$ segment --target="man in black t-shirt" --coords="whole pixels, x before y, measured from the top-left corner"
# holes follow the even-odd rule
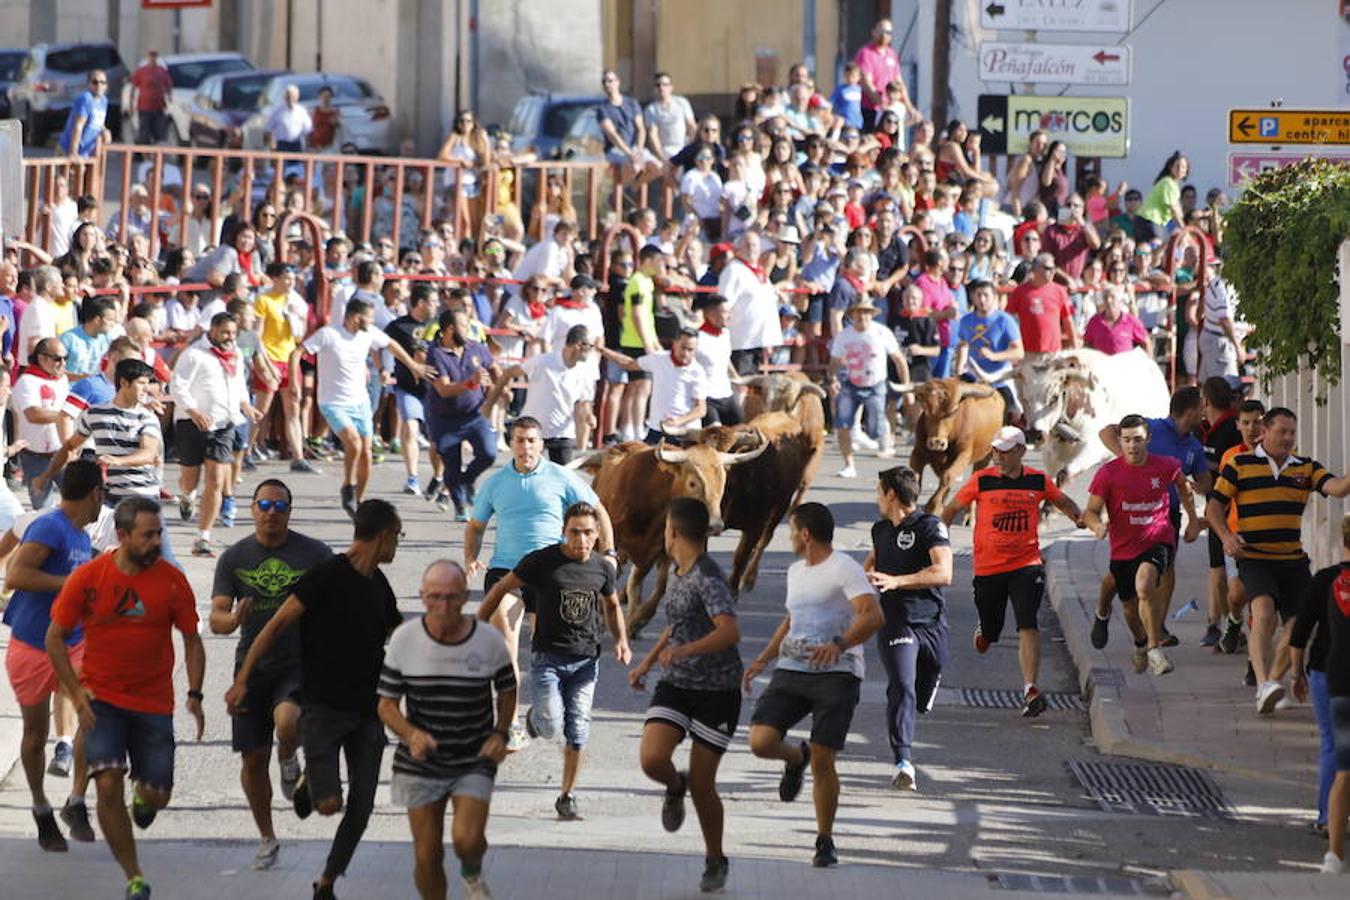
[[[1243,442],[1237,423],[1236,397],[1229,382],[1220,375],[1206,380],[1202,387],[1202,409],[1204,417],[1202,436],[1206,461],[1213,481],[1217,481],[1221,460],[1227,451]],[[1222,626],[1229,610],[1226,559],[1221,541],[1213,529],[1208,529],[1209,570],[1208,601],[1208,627],[1200,645],[1213,647],[1219,643]]]
[[[399,435],[406,474],[404,493],[418,497],[423,493],[418,479],[419,443],[425,420],[423,402],[425,387],[421,380],[396,358],[394,366],[395,386],[394,395],[401,422]],[[419,282],[412,286],[408,302],[408,314],[394,319],[384,329],[389,337],[418,362],[425,362],[428,348],[427,333],[432,324],[436,301],[436,289],[431,283]],[[433,478],[426,495],[434,497],[437,492],[442,461],[439,454],[431,453]]]
[[[917,509],[920,485],[919,476],[909,467],[895,467],[879,473],[877,502],[882,518],[872,526],[873,549],[864,564],[870,581],[880,592],[885,625],[878,633],[878,650],[887,674],[887,733],[895,759],[894,788],[916,790],[916,772],[911,758],[916,712],[930,712],[948,654],[948,635],[943,588],[951,583],[953,574],[952,554],[946,527],[938,517]]]
[[[394,560],[402,533],[401,521],[395,508],[384,500],[366,500],[355,510],[353,541],[346,551],[308,570],[253,642],[224,700],[232,715],[242,713],[249,677],[286,628],[297,623],[300,633],[303,709],[301,719],[306,770],[292,797],[296,812],[303,820],[315,809],[327,817],[344,810],[338,759],[339,749],[345,758],[349,785],[345,809],[322,874],[314,886],[314,900],[333,898],[333,885],[349,864],[372,812],[386,734],[377,713],[377,687],[384,660],[384,644],[401,621],[394,592],[379,567]]]
[[[626,667],[631,658],[622,611],[616,593],[614,568],[593,550],[599,535],[599,515],[591,504],[578,501],[565,511],[563,543],[529,553],[487,593],[477,614],[480,620],[489,622],[505,594],[523,592],[525,608],[533,617],[531,678],[533,703],[524,720],[530,736],[553,740],[561,733],[565,739],[561,793],[554,805],[560,819],[578,819],[577,804],[573,794],[589,732],[592,702],[600,655],[602,618],[615,642],[615,658]]]

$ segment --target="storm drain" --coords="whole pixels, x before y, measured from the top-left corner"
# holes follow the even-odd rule
[[[1056,876],[1002,873],[988,875],[990,886],[997,889],[1070,895],[1125,895],[1134,896],[1160,893],[1157,889],[1152,890],[1142,881],[1126,877]]]
[[[953,692],[959,694],[961,705],[977,708],[996,709],[1021,709],[1023,705],[1022,693],[1012,689],[1000,690],[964,688]],[[1073,693],[1044,693],[1049,710],[1064,711],[1084,711],[1087,704],[1079,697]]]
[[[1138,764],[1070,761],[1068,765],[1072,773],[1104,811],[1185,818],[1231,818],[1232,811],[1217,783],[1207,773],[1187,767]]]

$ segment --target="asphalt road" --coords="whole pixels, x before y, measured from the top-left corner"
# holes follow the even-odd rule
[[[1178,868],[1273,870],[1312,858],[1317,847],[1299,828],[1307,798],[1276,782],[1218,778],[1240,818],[1225,822],[1106,813],[1090,800],[1067,769],[1069,760],[1096,760],[1083,711],[1053,709],[1036,720],[1023,720],[1016,710],[965,706],[961,689],[1020,691],[1015,641],[1006,640],[981,657],[970,646],[975,617],[970,588],[970,530],[955,526],[956,578],[947,595],[953,650],[935,711],[919,723],[916,746],[919,792],[899,794],[889,787],[890,764],[883,719],[885,679],[872,647],[868,647],[868,674],[841,765],[843,795],[836,835],[843,865],[863,863],[950,874],[953,883],[987,889],[972,873],[993,880],[1018,873],[1109,878],[1119,892],[1157,890],[1156,877]],[[538,741],[506,762],[499,775],[489,832],[494,848],[489,867],[533,858],[509,847],[700,855],[702,847],[692,813],[682,833],[668,836],[659,825],[660,795],[637,768],[637,748],[647,697],[628,688],[623,666],[603,657],[591,741],[578,793],[583,821],[556,822],[552,807],[560,772],[559,750]],[[253,828],[240,789],[222,697],[231,675],[235,639],[207,635],[207,731],[203,743],[188,741],[190,720],[179,714],[175,800],[140,841],[207,841],[214,861],[236,859],[245,870],[252,855]],[[790,806],[776,800],[779,768],[750,756],[741,731],[723,763],[721,785],[728,817],[728,855],[735,859],[809,861],[814,832],[809,790]],[[419,573],[435,557],[462,558],[462,528],[423,500],[399,495],[403,467],[392,459],[377,468],[373,494],[395,500],[404,516],[407,537],[388,573],[406,614],[416,613]],[[862,558],[876,511],[873,499],[874,472],[894,462],[860,455],[858,480],[837,479],[838,459],[831,449],[810,498],[830,505],[839,524],[835,547]],[[342,548],[351,532],[338,507],[332,463],[323,476],[292,476],[279,464],[269,464],[240,490],[245,496],[256,479],[277,474],[293,486],[297,504],[291,526]],[[786,567],[793,561],[782,528],[765,558],[756,590],[740,600],[743,659],[753,658],[781,619]],[[22,776],[16,765],[0,785],[0,856],[12,860],[39,857]],[[378,853],[410,853],[405,815],[387,800],[389,755],[367,838],[373,849],[358,851],[352,873],[374,864]],[[1049,606],[1042,609],[1043,691],[1074,692],[1077,683]],[[186,556],[191,534],[174,513],[171,530],[205,614],[213,563]],[[335,826],[317,815],[302,823],[282,809],[276,823],[283,841],[325,841]],[[57,891],[64,870],[47,861],[25,871],[61,896],[87,896],[80,890]],[[207,871],[200,884],[157,896],[218,896]],[[71,855],[113,866],[103,846],[75,846]],[[711,548],[727,569],[735,534],[716,538]],[[611,895],[560,887],[549,892],[556,897]],[[52,798],[64,797],[67,785],[49,777]],[[411,884],[394,883],[391,896],[411,895]],[[242,524],[216,538],[237,539],[247,532]],[[634,647],[643,654],[658,629]],[[1061,517],[1053,521],[1050,534],[1068,527]],[[809,885],[804,895],[827,896]]]

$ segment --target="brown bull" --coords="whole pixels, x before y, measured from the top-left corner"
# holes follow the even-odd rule
[[[715,426],[704,430],[697,440],[722,451],[741,451],[765,445],[758,459],[729,471],[720,509],[725,526],[742,532],[734,555],[730,584],[735,595],[753,590],[761,558],[780,521],[797,501],[794,496],[805,490],[803,480],[818,453],[819,430],[811,437],[793,416],[782,412],[769,412],[755,417],[747,425],[735,427]]]
[[[891,385],[896,391],[913,393],[919,410],[914,430],[914,447],[908,465],[922,477],[925,466],[931,466],[939,479],[938,487],[925,506],[927,512],[936,513],[941,509],[955,480],[963,476],[972,465],[976,468],[986,465],[992,453],[991,443],[1004,420],[1005,403],[1002,396],[990,386],[964,382],[955,378],[946,378],[915,385]]]
[[[634,441],[594,453],[571,466],[594,471],[593,488],[612,519],[616,547],[622,559],[633,563],[625,588],[626,614],[630,635],[636,637],[655,612],[665,588],[668,570],[664,544],[664,525],[671,500],[678,497],[694,497],[705,503],[712,514],[710,525],[716,534],[725,527],[719,514],[729,467],[754,460],[767,450],[767,443],[742,453],[723,453],[712,447],[696,445],[680,450],[661,445],[654,448]],[[641,596],[642,580],[654,566],[657,570],[657,581],[653,594],[644,602]]]
[[[799,424],[812,452],[799,479],[799,486],[792,502],[793,506],[801,503],[818,470],[823,455],[826,426],[824,402],[828,395],[804,374],[794,373],[756,375],[744,381],[746,392],[742,404],[745,419],[750,422],[765,412],[785,412]],[[747,590],[753,588],[754,576],[753,571]]]

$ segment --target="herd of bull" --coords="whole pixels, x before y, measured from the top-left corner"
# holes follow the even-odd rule
[[[594,489],[612,518],[618,552],[631,565],[624,593],[630,633],[635,638],[654,615],[664,592],[668,568],[662,539],[666,512],[673,497],[701,499],[713,514],[713,530],[736,529],[742,534],[733,558],[730,585],[736,595],[753,589],[763,554],[779,523],[791,508],[802,501],[819,468],[826,432],[826,392],[800,373],[759,375],[744,381],[744,425],[716,426],[682,435],[683,447],[626,442],[577,459],[570,466],[592,473]],[[1157,364],[1139,349],[1111,356],[1089,349],[1070,350],[1026,361],[1007,377],[1026,411],[1025,428],[1041,436],[1045,471],[1061,485],[1110,457],[1097,432],[1131,412],[1151,417],[1167,415],[1169,392]],[[893,390],[914,395],[913,448],[908,465],[921,475],[932,467],[939,484],[925,506],[931,513],[939,510],[959,478],[990,460],[992,439],[1011,415],[997,385],[946,378],[913,385],[892,385]],[[644,601],[641,590],[646,574],[656,569],[654,591]]]

